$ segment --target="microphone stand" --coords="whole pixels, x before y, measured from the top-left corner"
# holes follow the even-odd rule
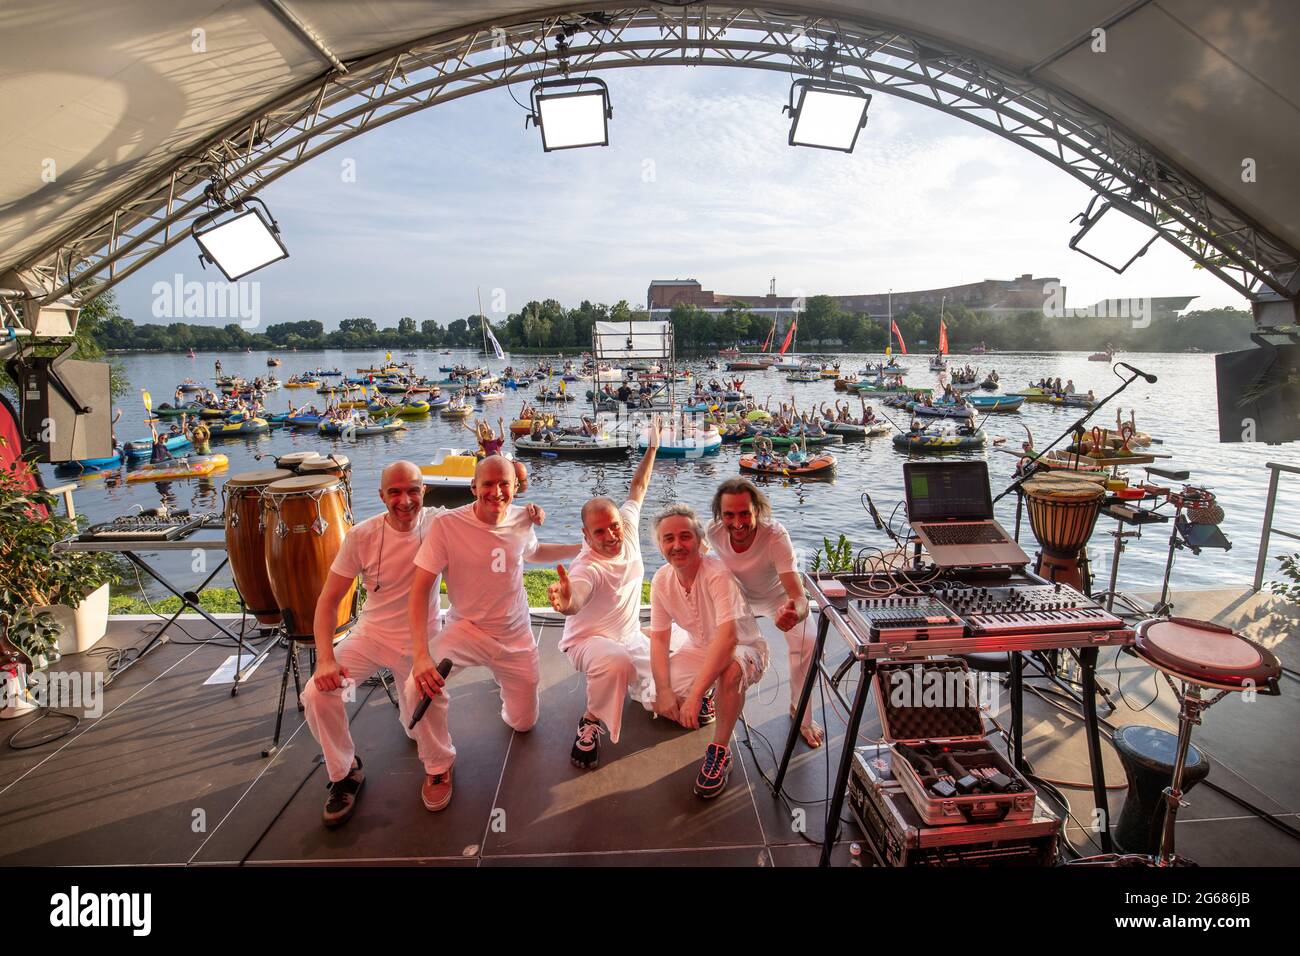
[[[1123,381],[1121,385],[1090,408],[1078,419],[1070,425],[1048,446],[1040,452],[1036,452],[1032,465],[1027,472],[1014,480],[994,500],[994,505],[1007,495],[1014,491],[1019,495],[1022,484],[1047,467],[1042,461],[1049,452],[1058,445],[1068,436],[1072,434],[1076,436],[1076,447],[1086,431],[1085,425],[1092,416],[1111,400],[1122,392],[1142,375],[1136,373]]]

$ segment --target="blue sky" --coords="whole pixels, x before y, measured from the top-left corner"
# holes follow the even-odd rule
[[[1081,307],[1107,296],[1198,295],[1193,307],[1246,306],[1236,293],[1161,241],[1121,277],[1066,248],[1073,218],[1091,198],[1087,187],[1018,146],[938,111],[880,94],[874,95],[868,124],[853,155],[787,146],[788,120],[780,111],[790,85],[785,73],[716,68],[660,68],[604,71],[614,104],[610,147],[544,154],[536,129],[523,130],[524,111],[504,88],[427,110],[344,143],[273,184],[262,194],[280,222],[292,257],[257,274],[264,323],[318,318],[330,329],[342,318],[365,315],[388,327],[403,315],[446,322],[475,312],[477,286],[490,313],[493,290],[502,290],[506,312],[536,298],[643,303],[650,279],[692,277],[719,293],[761,293],[775,275],[779,294],[854,293],[927,288],[1022,274],[1061,277],[1068,289],[1068,306]],[[119,306],[139,323],[152,321],[153,283],[221,278],[198,268],[194,244],[185,241],[117,287]],[[353,163],[355,182],[344,182],[345,160]]]

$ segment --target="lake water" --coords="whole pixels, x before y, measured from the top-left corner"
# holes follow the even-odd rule
[[[1211,587],[1248,582],[1253,576],[1268,480],[1265,461],[1300,462],[1294,445],[1221,444],[1218,440],[1214,361],[1212,354],[1125,354],[1119,358],[1158,376],[1156,385],[1139,380],[1097,415],[1096,422],[1114,425],[1116,408],[1136,409],[1138,427],[1164,441],[1155,448],[1192,470],[1192,480],[1213,489],[1226,513],[1222,528],[1233,545],[1231,551],[1178,552],[1172,578],[1175,587]],[[157,504],[164,495],[175,508],[216,512],[221,506],[221,484],[231,474],[272,465],[255,457],[298,450],[346,453],[353,465],[354,508],[358,520],[379,512],[378,475],[386,464],[400,457],[426,463],[440,447],[474,445],[470,434],[436,416],[408,422],[404,433],[346,441],[283,428],[254,438],[213,441],[213,450],[228,455],[230,468],[211,477],[159,484],[125,482],[119,472],[79,482],[76,507],[93,522]],[[766,483],[776,516],[807,553],[844,532],[856,547],[889,545],[866,514],[860,497],[866,490],[886,517],[903,496],[901,465],[906,459],[885,436],[831,447],[839,462],[834,483]],[[574,540],[580,533],[579,507],[592,496],[607,495],[621,500],[639,456],[601,464],[528,458],[532,485],[524,501],[536,501],[548,511],[542,540]],[[118,402],[124,413],[116,431],[122,442],[149,435],[139,389],[149,389],[156,403],[170,400],[177,384],[188,377],[211,385],[217,358],[226,374],[266,375],[266,354],[199,354],[193,360],[183,355],[134,355],[121,358],[134,392]],[[1089,362],[1083,353],[1011,353],[953,359],[998,371],[1006,392],[1044,376],[1072,379],[1079,390],[1105,395],[1120,383],[1106,364]],[[714,457],[684,462],[659,460],[646,504],[647,516],[669,501],[684,500],[704,512],[718,481],[738,473],[739,448],[731,444]],[[1028,427],[1042,449],[1082,413],[1026,403],[1018,413],[989,416],[984,427],[991,437],[1005,436],[1009,448],[1019,448]],[[1167,551],[1169,524],[1156,524],[1128,544],[1120,563],[1119,585],[1126,590],[1159,589]],[[744,372],[745,386],[759,402],[794,398],[801,407],[842,397],[829,382],[788,384],[780,371]],[[382,363],[383,353],[325,351],[282,354],[278,378],[318,367],[343,369],[346,374]],[[424,350],[416,358],[394,357],[437,379],[439,365],[483,364],[496,371],[506,365],[466,351],[446,355]],[[1100,589],[1109,576],[1115,521],[1101,517],[1089,548]],[[1300,495],[1284,475],[1274,524],[1300,531]],[[977,455],[987,459],[995,496],[1009,483],[1017,459],[990,447]],[[197,584],[187,552],[157,563],[187,587]],[[272,412],[312,399],[322,408],[326,398],[304,390],[271,392]],[[506,400],[486,406],[490,419],[515,417],[527,393],[510,391]],[[925,356],[905,356],[909,385],[934,385]],[[1009,531],[1014,525],[1016,496],[1011,494],[998,505],[998,516]],[[648,521],[642,531],[648,570],[663,562],[649,540]],[[856,371],[879,356],[841,355],[844,369]],[[1037,549],[1026,517],[1021,541],[1031,555]],[[1288,541],[1275,537],[1271,551],[1282,554]],[[46,465],[46,483],[62,483]],[[587,385],[571,382],[580,399]],[[685,364],[703,372],[704,360]],[[1129,475],[1142,478],[1141,467],[1132,467]],[[228,574],[213,584],[229,584]],[[516,365],[534,364],[525,356]]]

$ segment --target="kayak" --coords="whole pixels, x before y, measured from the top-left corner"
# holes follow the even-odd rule
[[[549,457],[607,458],[625,457],[629,452],[631,447],[617,439],[610,437],[592,437],[563,434],[544,438],[534,439],[529,436],[516,437],[514,448],[521,454]]]
[[[367,409],[373,413],[379,412],[387,415],[405,418],[410,417],[419,417],[428,415],[431,409],[429,401],[419,401],[390,404],[386,406],[379,406],[372,403]]]
[[[283,419],[285,423],[293,427],[305,427],[316,428],[323,420],[323,416],[317,413],[307,413],[289,416]]]
[[[196,402],[193,402],[178,406],[172,406],[165,403],[152,411],[156,417],[163,418],[173,418],[188,414],[190,415],[199,416],[203,410],[203,406]]]
[[[745,473],[779,477],[828,478],[833,476],[836,465],[836,458],[828,453],[822,453],[802,463],[792,464],[782,461],[775,461],[759,466],[757,455],[745,455],[740,458],[740,472]]]
[[[741,440],[740,445],[748,447],[752,446],[756,437],[766,437],[771,441],[774,448],[784,448],[796,444],[804,444],[803,436],[791,435],[767,435],[765,436],[752,436]],[[813,446],[842,443],[844,438],[838,434],[828,434],[820,436],[807,436],[806,445]]]
[[[980,411],[993,412],[1010,412],[1018,410],[1025,400],[1024,396],[1016,395],[1006,395],[990,396],[968,395],[966,401]],[[943,405],[943,402],[936,402],[935,405]]]
[[[771,419],[771,413],[764,409],[755,409],[745,414],[744,419],[745,422],[750,422],[767,421]],[[741,423],[741,419],[735,415],[724,419],[724,424],[737,424]]]
[[[988,443],[988,437],[982,429],[968,435],[962,435],[954,431],[927,431],[902,433],[894,435],[893,442],[896,448],[917,453],[974,450],[983,448]]]
[[[232,421],[213,423],[208,426],[213,439],[225,437],[235,437],[258,434],[268,431],[271,427],[265,418],[251,418],[236,422]]]
[[[222,454],[183,458],[174,461],[156,464],[146,464],[127,473],[126,478],[128,482],[174,480],[184,478],[205,476],[228,465],[228,458]]]
[[[296,381],[291,379],[283,384],[285,388],[319,388],[322,383],[318,380],[300,380]]]
[[[55,473],[64,476],[69,476],[93,474],[116,468],[121,465],[123,459],[120,452],[108,457],[60,462],[55,465]]]
[[[136,460],[150,457],[153,447],[153,440],[149,438],[144,438],[125,443],[126,455],[129,460]],[[168,436],[165,446],[169,452],[188,446],[192,444],[189,436],[183,435]]]
[[[832,422],[823,426],[828,433],[839,435],[846,439],[851,438],[863,438],[886,434],[890,431],[890,425],[883,423],[876,423],[869,426],[850,422]]]

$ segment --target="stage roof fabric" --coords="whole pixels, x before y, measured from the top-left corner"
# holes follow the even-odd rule
[[[278,8],[281,4],[345,64],[426,38],[534,13],[617,8],[605,2],[560,6],[537,0],[258,0],[8,0],[0,17],[0,276],[146,185],[159,181],[172,163],[223,130],[334,69],[328,60]],[[966,51],[1071,94],[1128,129],[1293,249],[1300,248],[1300,191],[1293,180],[1300,165],[1300,30],[1293,0],[860,0],[784,3],[782,11],[848,16]],[[1092,29],[1108,23],[1105,53],[1093,52]],[[1242,182],[1245,159],[1256,161],[1254,182]],[[202,30],[203,52],[195,52],[197,30]]]

